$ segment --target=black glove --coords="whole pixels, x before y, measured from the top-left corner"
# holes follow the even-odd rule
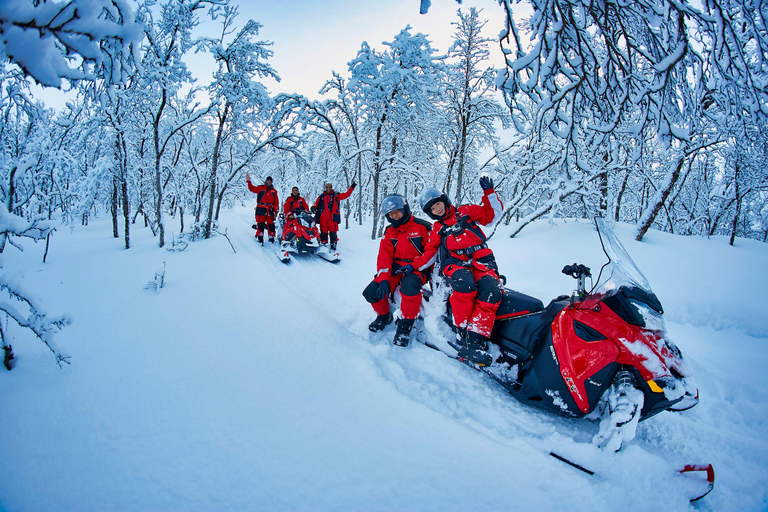
[[[354,180],[351,184],[351,188],[353,188],[354,189],[357,185],[355,181]]]
[[[401,274],[405,276],[409,275],[410,273],[414,272],[414,267],[410,263],[399,268],[395,273],[397,274]]]
[[[479,181],[480,186],[484,190],[488,190],[494,188],[494,184],[492,179],[486,176],[482,176]]]
[[[317,209],[316,206],[313,205],[310,209],[310,210],[313,214],[316,213]]]
[[[390,285],[388,280],[384,280],[379,283],[378,288],[375,293],[375,298],[377,302],[383,299],[389,295],[390,291]]]

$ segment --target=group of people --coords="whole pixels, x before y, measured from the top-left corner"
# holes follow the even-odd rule
[[[398,321],[393,343],[400,346],[408,346],[412,328],[421,308],[422,287],[430,278],[431,273],[436,272],[444,277],[453,290],[449,298],[453,323],[457,332],[454,346],[458,348],[458,355],[478,365],[490,366],[492,358],[487,350],[497,310],[503,295],[503,286],[493,252],[486,244],[486,236],[480,226],[493,224],[502,213],[502,205],[490,178],[482,177],[479,182],[484,192],[480,206],[473,204],[454,206],[445,194],[434,188],[427,188],[418,198],[422,210],[435,224],[413,217],[406,199],[399,195],[391,195],[382,200],[382,212],[389,224],[381,240],[377,261],[377,272],[372,282],[365,288],[363,295],[378,315],[368,328],[376,333],[394,320],[390,308],[390,297],[399,287],[401,317]]]
[[[375,278],[363,291],[363,296],[372,306],[377,315],[368,328],[374,332],[381,331],[392,322],[391,300],[399,289],[401,316],[398,320],[393,344],[407,347],[414,323],[420,312],[422,301],[422,289],[433,273],[443,276],[453,290],[449,298],[453,323],[457,331],[455,345],[458,355],[478,365],[487,366],[493,361],[488,346],[497,310],[503,295],[503,286],[496,261],[480,225],[491,225],[500,217],[503,208],[491,178],[483,177],[478,181],[483,191],[481,204],[453,205],[447,196],[438,189],[428,188],[421,193],[419,200],[422,211],[433,220],[433,224],[413,216],[406,199],[397,194],[387,196],[382,202],[381,212],[389,223],[380,242]],[[348,198],[357,185],[353,182],[346,192],[337,195],[330,183],[325,184],[324,192],[319,196],[312,207],[321,231],[321,243],[326,244],[330,239],[331,249],[336,250],[338,228],[340,220],[339,201]],[[257,194],[256,221],[256,236],[262,244],[265,229],[273,243],[275,235],[275,216],[280,206],[269,176],[261,186],[253,186],[247,174],[248,189]],[[283,208],[286,219],[307,208],[307,202],[300,196],[298,187],[294,187]]]
[[[335,193],[332,183],[325,183],[324,191],[320,194],[311,209],[306,201],[300,194],[298,187],[294,186],[289,197],[285,201],[282,212],[285,220],[281,237],[284,241],[290,233],[291,224],[302,211],[311,211],[315,216],[316,221],[320,229],[320,242],[327,246],[330,240],[330,250],[335,251],[337,247],[339,224],[341,220],[340,211],[340,201],[348,198],[357,186],[354,180],[347,191],[343,193]],[[269,175],[263,184],[256,186],[251,181],[250,175],[246,173],[246,182],[249,190],[257,195],[257,204],[255,208],[256,231],[255,236],[260,243],[264,244],[264,233],[268,233],[268,242],[274,243],[276,234],[276,218],[280,210],[278,195],[273,185],[273,178]]]

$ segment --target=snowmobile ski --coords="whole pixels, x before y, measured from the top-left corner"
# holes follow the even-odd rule
[[[284,250],[279,248],[275,250],[275,253],[278,259],[282,262],[287,264],[291,261],[290,254],[289,250]]]
[[[319,257],[324,260],[332,263],[336,263],[340,261],[340,256],[339,252],[335,250],[331,251],[323,247],[321,247],[314,253]]]

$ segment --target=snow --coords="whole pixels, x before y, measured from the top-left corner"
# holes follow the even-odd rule
[[[375,335],[366,328],[375,315],[360,294],[374,274],[378,241],[369,240],[369,224],[340,231],[341,262],[335,265],[307,258],[284,264],[252,240],[252,204],[222,213],[221,231],[227,230],[237,253],[222,236],[191,244],[182,253],[160,250],[148,229],[134,225],[130,251],[111,235],[111,222],[106,216],[71,231],[60,228],[52,238],[46,264],[41,263],[45,245],[27,243],[23,253],[9,246],[5,252],[5,271],[14,270],[51,313],[69,316],[73,322],[56,335],[57,345],[72,361],[60,369],[42,342],[10,326],[17,363],[13,371],[0,370],[0,511],[328,510],[500,510],[764,510],[768,504],[767,382],[768,328],[765,306],[767,244],[740,239],[730,248],[725,239],[681,237],[650,231],[641,244],[632,240],[632,226],[618,225],[615,231],[663,304],[668,331],[693,369],[701,395],[699,406],[682,413],[663,413],[639,424],[635,439],[617,453],[604,453],[590,443],[598,423],[561,418],[520,404],[482,374],[415,342],[407,349],[391,346],[394,325]],[[561,266],[579,261],[596,270],[605,262],[590,223],[570,221],[554,225],[537,221],[509,240],[513,226],[500,227],[490,243],[511,287],[545,301],[571,291],[576,282],[560,273]],[[711,461],[717,474],[715,491],[694,506],[687,501],[691,481],[674,473],[674,467]],[[598,472],[591,477],[547,455],[552,450]],[[144,288],[165,263],[164,286],[156,291]]]

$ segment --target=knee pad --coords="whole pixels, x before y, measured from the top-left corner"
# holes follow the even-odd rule
[[[400,290],[402,295],[407,296],[413,296],[418,295],[421,291],[422,285],[422,281],[418,274],[412,273],[404,277],[403,277],[400,283]]]
[[[454,291],[461,293],[472,293],[478,291],[474,281],[474,276],[470,270],[462,268],[453,272],[449,278],[449,282]]]
[[[375,297],[377,291],[379,287],[379,282],[373,281],[363,290],[362,294],[365,299],[368,303],[374,304],[374,303],[378,302]]]
[[[477,282],[478,296],[477,294],[478,301],[485,302],[491,304],[496,304],[501,301],[503,294],[503,287],[499,279],[492,276],[487,275],[481,277]]]

